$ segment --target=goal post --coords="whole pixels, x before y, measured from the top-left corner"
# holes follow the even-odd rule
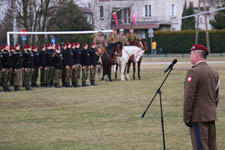
[[[72,35],[77,34],[95,34],[99,32],[100,31],[57,31],[41,32],[18,32],[11,31],[7,32],[7,44],[10,45],[10,35],[12,35],[16,34],[18,35],[20,34],[33,35],[31,34],[36,35],[70,35],[74,34]],[[101,30],[102,33],[108,33],[112,32],[112,30]]]

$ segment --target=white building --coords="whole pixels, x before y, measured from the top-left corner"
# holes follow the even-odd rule
[[[103,29],[110,29],[114,27],[119,28],[127,29],[134,28],[136,33],[138,34],[139,38],[145,38],[145,35],[149,28],[160,30],[170,30],[172,31],[181,29],[181,20],[177,19],[181,17],[185,0],[92,0],[92,6],[94,21],[94,25],[96,30]],[[117,12],[117,14],[119,25],[116,26],[112,17],[112,12]],[[135,12],[137,24],[133,24],[132,15]]]

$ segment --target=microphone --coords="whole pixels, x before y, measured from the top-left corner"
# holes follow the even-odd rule
[[[169,71],[169,70],[173,68],[173,66],[177,63],[177,59],[174,59],[172,62],[164,72],[165,73]]]

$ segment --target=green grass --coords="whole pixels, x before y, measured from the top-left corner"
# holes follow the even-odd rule
[[[155,92],[165,76],[163,70],[169,65],[142,65],[142,80],[121,81],[107,82],[98,82],[99,86],[82,88],[63,88],[59,89],[51,88],[37,88],[29,92],[25,91],[6,93],[0,93],[0,150],[26,150],[30,149],[53,150],[131,150],[157,150],[162,149],[162,143],[159,98],[158,95],[143,120],[141,116]],[[183,85],[186,71],[191,65],[186,65],[176,64],[175,68],[164,85],[162,89],[163,108],[165,129],[166,147],[169,150],[188,150],[192,149],[188,128],[183,124]],[[225,96],[224,92],[225,86],[225,68],[224,64],[213,64],[220,74],[221,81],[220,100],[217,111],[219,120],[216,122],[217,128],[217,142],[218,150],[223,150],[225,146],[225,106],[224,102]]]

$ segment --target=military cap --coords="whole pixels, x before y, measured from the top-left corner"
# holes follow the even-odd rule
[[[79,44],[79,42],[75,42],[75,46],[78,46]]]
[[[10,50],[15,50],[15,47],[14,46],[10,46]]]
[[[87,46],[89,45],[85,42],[84,44],[83,42],[83,47]]]
[[[2,47],[2,49],[5,49],[8,45],[9,44],[4,44]]]
[[[34,45],[33,47],[32,45],[32,49],[37,49],[37,46]]]
[[[96,44],[93,42],[92,41],[91,46],[94,46]]]
[[[195,44],[197,45],[193,45],[191,49],[191,51],[200,50],[202,50],[206,52],[208,56],[209,52],[208,48],[207,48],[204,46],[200,44]]]
[[[21,46],[17,43],[15,46],[16,47]]]
[[[46,44],[46,48],[48,48],[52,46],[50,45],[52,44],[48,43]]]

